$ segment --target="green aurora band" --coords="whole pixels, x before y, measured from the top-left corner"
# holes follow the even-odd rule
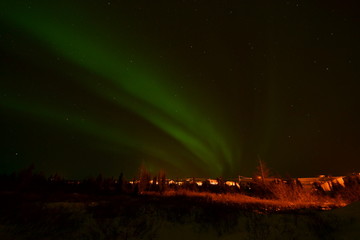
[[[61,17],[56,12],[61,10],[47,11],[39,9],[26,9],[7,5],[1,7],[1,16],[6,24],[20,29],[42,43],[55,54],[63,56],[67,61],[79,66],[87,71],[95,74],[107,81],[107,85],[101,88],[95,86],[92,82],[80,77],[76,79],[90,91],[112,103],[116,102],[119,106],[135,113],[171,137],[193,154],[197,161],[190,163],[211,176],[219,176],[232,167],[233,163],[232,154],[223,133],[200,111],[201,107],[190,103],[186,99],[176,98],[171,94],[172,90],[166,77],[156,74],[150,66],[141,66],[138,62],[134,64],[129,63],[129,55],[124,48],[120,53],[115,49],[111,49],[112,43],[100,38],[104,32],[95,28],[90,31],[80,24],[69,24],[77,20],[70,18],[76,14],[70,12],[68,18]],[[171,166],[180,169],[188,169],[189,162],[185,160],[175,160],[171,158],[171,152],[150,147],[139,146],[133,136],[124,136],[119,128],[109,127],[94,120],[85,123],[77,117],[72,126],[80,131],[94,135],[118,145],[127,146],[157,158],[164,163],[164,166]],[[53,106],[40,105],[36,103],[26,103],[9,100],[1,103],[12,109],[32,114],[51,121],[56,124],[61,111],[51,110]],[[116,45],[127,46],[124,42]]]

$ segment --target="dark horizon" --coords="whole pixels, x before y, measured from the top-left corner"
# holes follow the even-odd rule
[[[205,1],[174,1],[161,4],[112,1],[75,2],[19,1],[0,2],[0,100],[2,143],[0,149],[0,174],[17,171],[32,164],[47,175],[57,172],[67,178],[81,179],[101,173],[105,176],[117,176],[122,172],[130,177],[135,175],[142,163],[153,173],[163,169],[170,177],[220,177],[253,176],[260,157],[275,174],[294,177],[316,176],[322,174],[337,176],[360,171],[360,151],[358,140],[360,136],[359,61],[360,24],[355,0],[344,3],[338,1],[314,2],[283,1],[272,3],[265,1],[254,2],[236,1],[209,3]]]

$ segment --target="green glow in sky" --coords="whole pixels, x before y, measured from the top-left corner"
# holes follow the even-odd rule
[[[207,173],[216,176],[222,175],[225,165],[232,167],[232,156],[224,135],[215,126],[201,110],[201,106],[193,103],[188,99],[174,96],[170,85],[176,83],[175,79],[168,80],[163,76],[151,72],[151,67],[154,63],[147,66],[129,63],[129,56],[126,52],[127,43],[123,42],[117,44],[114,51],[111,45],[99,37],[92,36],[101,36],[102,32],[95,28],[90,30],[88,26],[69,27],[63,23],[71,20],[65,19],[55,13],[50,14],[43,10],[19,10],[15,8],[4,13],[5,20],[22,29],[44,44],[56,54],[63,56],[68,61],[78,65],[89,71],[97,74],[107,81],[109,88],[98,88],[86,79],[78,79],[86,88],[90,88],[93,92],[112,102],[116,99],[116,103],[134,112],[169,135],[191,152],[198,159],[193,164],[200,168],[204,168]],[[104,125],[82,126],[90,123],[77,122],[76,126],[91,133],[114,140],[117,136],[115,132],[111,130],[104,131]],[[135,145],[131,135],[126,138],[114,142],[114,144]],[[138,149],[152,155],[156,154],[156,150]],[[34,109],[30,112],[41,112],[29,103],[27,109]],[[184,163],[179,162],[172,164],[185,167],[188,163],[184,160]],[[177,161],[170,159],[162,159],[164,156],[157,155],[162,161]],[[72,19],[76,23],[76,18]],[[21,105],[26,103],[16,103]],[[44,107],[51,108],[45,105]]]

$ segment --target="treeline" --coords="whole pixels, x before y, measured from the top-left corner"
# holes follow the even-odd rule
[[[163,170],[153,176],[146,168],[141,167],[136,177],[132,179],[126,179],[121,172],[118,177],[105,177],[101,174],[95,177],[91,177],[81,180],[70,180],[65,178],[58,174],[53,174],[47,177],[43,173],[34,171],[35,169],[33,165],[21,170],[21,171],[10,174],[6,174],[0,175],[0,191],[34,192],[57,192],[72,193],[97,194],[143,194],[147,192],[157,192],[162,193],[166,191],[186,190],[193,191],[220,193],[230,193],[239,192],[239,188],[232,186],[227,186],[221,178],[217,178],[218,184],[214,185],[210,184],[209,180],[202,181],[202,186],[198,186],[197,182],[194,177],[187,181],[182,182],[181,186],[173,182],[169,182]]]
[[[54,174],[47,176],[43,173],[34,171],[35,169],[34,165],[33,165],[12,174],[4,174],[0,175],[0,191],[32,192],[36,192],[40,193],[45,192],[81,193],[88,194],[106,195],[110,194],[141,194],[148,191],[164,192],[167,188],[167,182],[165,172],[161,171],[156,176],[152,177],[148,171],[144,168],[140,169],[137,177],[131,180],[127,180],[121,172],[118,177],[105,177],[101,174],[81,180],[69,180],[58,174]]]
[[[324,191],[319,182],[315,182],[313,186],[309,188],[302,185],[299,180],[291,178],[266,178],[266,182],[262,177],[254,177],[252,181],[236,181],[234,185],[229,185],[220,177],[215,180],[217,184],[211,184],[210,179],[200,181],[194,178],[187,179],[179,184],[179,181],[169,181],[163,170],[153,176],[146,168],[141,167],[137,177],[131,180],[125,179],[122,173],[117,177],[105,177],[100,174],[96,177],[92,177],[82,180],[68,180],[57,174],[47,177],[42,173],[34,172],[34,167],[33,165],[24,169],[19,172],[8,175],[0,175],[0,191],[5,191],[49,193],[57,192],[64,193],[76,193],[102,195],[128,194],[139,195],[149,192],[154,192],[163,193],[166,191],[182,191],[207,192],[220,194],[233,193],[237,193],[260,198],[273,199],[286,199],[290,200],[303,198],[305,202],[311,196],[317,195],[321,196],[338,197],[351,201],[360,201],[360,175],[349,175],[343,178],[345,184],[332,183],[332,187],[331,191]]]
[[[40,193],[45,192],[81,193],[92,194],[107,194],[124,192],[128,183],[127,181],[123,180],[123,176],[122,174],[117,178],[107,178],[100,174],[96,177],[91,177],[81,180],[69,180],[58,174],[53,174],[47,177],[44,173],[34,171],[34,164],[22,170],[9,174],[0,175],[0,191],[31,192],[36,192]]]

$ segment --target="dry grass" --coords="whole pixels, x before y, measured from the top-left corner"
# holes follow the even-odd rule
[[[348,204],[340,199],[336,199],[324,196],[318,196],[304,191],[300,195],[299,193],[297,198],[291,194],[284,195],[280,198],[276,199],[264,199],[248,196],[242,194],[234,193],[230,193],[220,194],[205,192],[197,192],[186,190],[178,190],[176,191],[167,191],[162,194],[154,193],[148,193],[146,194],[166,197],[183,196],[191,198],[200,198],[210,202],[226,204],[237,205],[241,206],[247,209],[261,210],[278,211],[292,210],[303,209],[318,209],[327,210],[346,206]],[[277,190],[280,192],[283,190],[279,189]]]

